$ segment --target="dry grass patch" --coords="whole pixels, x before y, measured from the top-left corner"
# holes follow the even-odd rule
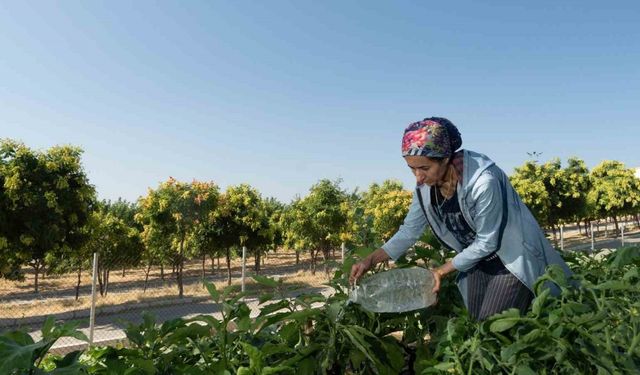
[[[18,319],[51,314],[61,314],[69,312],[87,312],[91,305],[91,298],[87,295],[81,295],[77,301],[74,297],[48,298],[36,298],[27,302],[20,300],[13,301],[5,300],[0,308],[0,319]],[[144,293],[141,287],[123,291],[109,291],[106,296],[98,295],[96,299],[97,311],[110,307],[119,306],[129,306],[133,309],[139,308],[141,304],[167,304],[173,302],[180,303],[176,282],[171,282],[162,286],[150,288]],[[278,277],[283,280],[283,287],[287,290],[293,290],[314,287],[320,287],[329,280],[324,272],[316,272],[315,276],[308,271],[300,271]],[[184,285],[184,299],[197,298],[209,298],[208,290],[198,281],[189,283]],[[247,273],[245,281],[245,289],[249,297],[258,296],[269,289],[255,282],[251,277],[252,273]],[[226,280],[209,280],[218,290],[222,290],[228,285]],[[231,282],[239,291],[241,284],[241,280],[235,277]]]

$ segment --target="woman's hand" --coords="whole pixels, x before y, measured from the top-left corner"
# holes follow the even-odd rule
[[[438,293],[440,288],[441,280],[443,275],[439,269],[432,269],[431,271],[433,275],[434,281],[434,285],[432,289],[432,293]]]
[[[384,261],[390,258],[385,251],[381,247],[372,253],[361,261],[357,263],[352,266],[350,275],[349,279],[349,283],[352,285],[366,272],[370,269],[376,264],[383,261]]]
[[[431,270],[433,274],[434,280],[434,285],[432,291],[434,293],[439,293],[442,278],[451,272],[456,271],[451,261],[448,261],[443,265],[435,269]]]
[[[372,267],[372,262],[370,257],[365,257],[361,262],[356,263],[352,266],[350,275],[349,282],[352,285],[366,272]]]

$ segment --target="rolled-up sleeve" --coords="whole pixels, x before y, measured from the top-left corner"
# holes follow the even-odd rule
[[[406,252],[408,248],[415,244],[415,243],[421,236],[426,228],[427,222],[419,202],[417,195],[417,191],[414,191],[412,202],[403,223],[395,235],[390,238],[382,247],[389,257],[395,261]]]
[[[474,223],[476,227],[476,237],[473,243],[455,256],[452,261],[454,267],[459,271],[466,271],[470,269],[482,259],[495,251],[499,248],[503,229],[503,223],[506,219],[502,190],[499,178],[489,173],[479,177],[476,187],[472,192],[472,198],[475,202],[476,212],[474,219]]]

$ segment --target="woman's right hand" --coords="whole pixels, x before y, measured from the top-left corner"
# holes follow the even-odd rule
[[[370,269],[372,265],[372,261],[370,257],[366,257],[361,261],[357,263],[352,266],[349,281],[351,285],[354,285],[357,280],[366,272]]]

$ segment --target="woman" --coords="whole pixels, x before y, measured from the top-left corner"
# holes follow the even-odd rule
[[[453,258],[433,271],[435,282],[433,292],[439,291],[441,279],[458,270],[457,284],[467,308],[477,321],[514,306],[524,313],[532,301],[534,283],[549,264],[560,264],[569,276],[570,271],[561,257],[552,247],[535,219],[511,185],[505,173],[486,156],[469,150],[458,150],[462,144],[460,133],[450,121],[444,118],[432,117],[411,124],[405,130],[402,143],[402,155],[416,178],[417,185],[409,211],[397,233],[379,249],[352,267],[350,277],[352,284],[377,263],[389,259],[396,260],[421,237],[428,224],[441,243],[457,253]]]

